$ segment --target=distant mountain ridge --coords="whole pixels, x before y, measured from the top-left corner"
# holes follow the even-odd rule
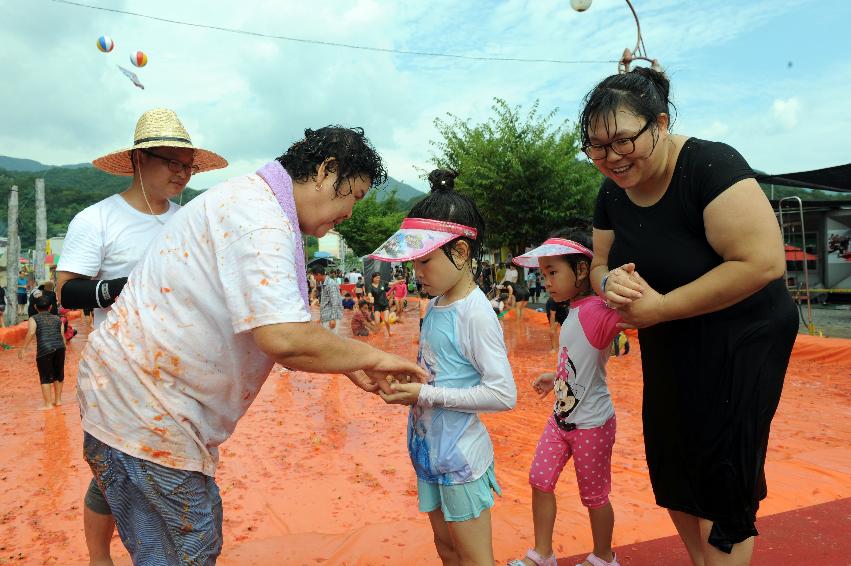
[[[46,165],[34,160],[28,159],[5,156],[0,155],[0,169],[4,169],[8,171],[31,172],[39,172],[58,167],[63,168],[76,169],[80,168],[91,167],[91,163],[85,163],[55,166],[51,165]]]
[[[47,165],[35,160],[23,158],[18,158],[0,155],[0,169],[4,169],[8,171],[34,173],[44,171],[55,168],[76,169],[87,168],[92,167],[91,163],[85,163],[65,165]],[[400,201],[405,202],[425,196],[424,193],[407,184],[392,177],[388,177],[388,180],[380,187],[379,200],[384,200],[392,189],[396,189],[397,193],[397,197]]]
[[[75,214],[86,207],[107,197],[125,190],[130,182],[128,178],[108,174],[87,163],[74,165],[54,166],[45,165],[35,160],[10,157],[0,155],[0,233],[5,235],[6,230],[5,223],[10,187],[16,184],[19,188],[19,229],[24,249],[34,246],[35,236],[34,194],[33,188],[34,178],[44,177],[47,191],[47,205],[48,237],[64,234],[68,224]],[[424,193],[391,177],[376,193],[379,200],[386,200],[395,188],[399,209],[407,211],[419,200],[425,197]],[[182,203],[186,204],[202,192],[187,187],[182,196]],[[240,171],[234,171],[234,175],[239,175]]]

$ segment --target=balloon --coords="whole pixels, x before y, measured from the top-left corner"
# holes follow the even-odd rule
[[[592,0],[571,0],[571,7],[578,12],[582,12],[586,10],[591,6]]]
[[[148,60],[147,56],[144,52],[140,51],[136,51],[130,54],[130,60],[133,65],[137,67],[143,67],[147,64]]]
[[[114,47],[114,42],[108,35],[104,35],[99,37],[97,41],[97,45],[98,49],[102,52],[111,52]]]

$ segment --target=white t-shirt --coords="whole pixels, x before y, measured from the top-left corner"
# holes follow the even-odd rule
[[[602,298],[594,295],[571,302],[569,315],[561,327],[558,363],[554,385],[555,400],[553,416],[557,422],[574,424],[578,429],[590,429],[605,424],[615,413],[607,383],[606,366],[614,337],[621,331],[616,325],[622,320],[618,311],[609,309]]]
[[[349,284],[357,284],[359,279],[362,275],[355,271],[347,274],[347,280]]]
[[[513,267],[508,268],[502,281],[508,281],[512,283],[516,283],[518,279],[519,274],[517,270]]]
[[[255,398],[274,364],[257,346],[249,330],[263,325],[311,321],[300,293],[294,259],[296,234],[266,182],[254,174],[231,179],[210,189],[190,202],[169,222],[138,263],[104,324],[91,335],[81,360],[78,378],[78,394],[84,430],[103,442],[133,456],[170,467],[213,475],[218,461],[218,446],[231,435],[236,425]]]
[[[432,483],[447,484],[465,483],[481,478],[493,461],[493,446],[484,424],[479,420],[478,413],[510,410],[516,404],[516,387],[507,355],[501,327],[484,293],[476,286],[466,297],[445,306],[437,306],[437,298],[431,301],[422,325],[418,361],[431,377],[430,383],[422,385],[416,405],[411,408],[408,431],[409,452],[418,478]]]
[[[97,279],[110,279],[127,277],[153,239],[158,235],[167,221],[181,208],[172,202],[165,213],[155,216],[141,212],[132,207],[122,196],[116,194],[90,206],[78,213],[69,224],[57,270],[80,274]],[[94,328],[98,327],[106,317],[108,309],[94,309]]]

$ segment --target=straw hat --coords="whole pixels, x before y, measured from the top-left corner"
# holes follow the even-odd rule
[[[134,172],[130,154],[133,150],[138,149],[158,147],[174,147],[195,149],[194,164],[198,166],[198,173],[227,167],[228,163],[224,158],[213,152],[193,146],[190,137],[174,111],[160,108],[147,111],[139,119],[136,126],[132,147],[113,152],[96,159],[92,162],[94,166],[110,174],[125,176],[132,176]]]

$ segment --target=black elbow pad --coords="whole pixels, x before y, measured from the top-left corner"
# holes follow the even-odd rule
[[[105,308],[110,306],[114,303],[127,281],[126,277],[107,280],[72,279],[63,284],[61,291],[61,302],[63,307],[70,309],[84,309]]]

